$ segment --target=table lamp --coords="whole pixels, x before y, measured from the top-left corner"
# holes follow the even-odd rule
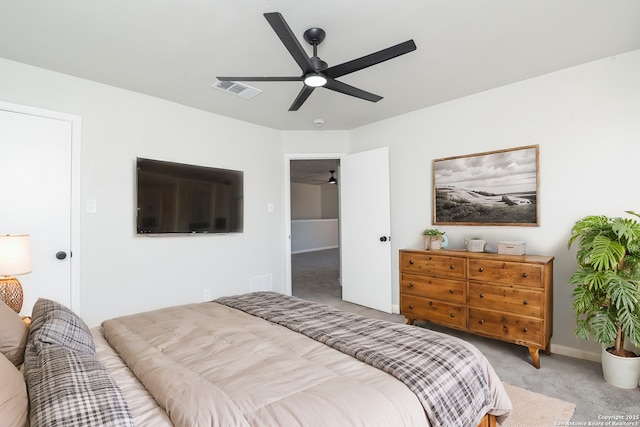
[[[17,313],[21,310],[23,302],[23,293],[21,283],[13,276],[31,272],[31,265],[29,235],[25,234],[0,235],[0,277],[0,299],[3,301]]]

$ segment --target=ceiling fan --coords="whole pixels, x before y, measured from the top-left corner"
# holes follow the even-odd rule
[[[369,67],[415,50],[416,46],[412,39],[383,50],[331,67],[317,56],[317,47],[324,39],[326,35],[325,31],[319,28],[311,28],[305,31],[303,36],[306,41],[313,46],[313,55],[310,59],[305,51],[280,13],[275,12],[263,14],[302,71],[302,75],[289,77],[217,77],[219,81],[302,81],[304,85],[288,111],[297,111],[312,93],[316,87],[323,87],[338,92],[373,102],[380,101],[382,97],[365,91],[337,80],[338,77]]]

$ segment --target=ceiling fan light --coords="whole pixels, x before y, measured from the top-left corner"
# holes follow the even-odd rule
[[[328,181],[329,184],[337,184],[337,180],[333,175],[335,171],[334,170],[330,170],[331,176]]]
[[[323,75],[315,73],[310,73],[305,76],[304,80],[304,84],[311,87],[319,87],[323,86],[327,83],[327,79]]]

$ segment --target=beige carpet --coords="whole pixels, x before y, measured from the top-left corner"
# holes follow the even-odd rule
[[[567,402],[517,387],[504,382],[502,382],[513,404],[513,411],[509,417],[503,423],[498,425],[502,427],[534,427],[557,426],[566,425],[566,422],[570,420],[575,410],[575,404]]]

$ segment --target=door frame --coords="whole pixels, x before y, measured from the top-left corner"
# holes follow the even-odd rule
[[[291,258],[292,254],[291,247],[291,178],[290,173],[291,161],[298,160],[320,160],[324,159],[331,160],[335,159],[338,160],[349,153],[340,152],[338,153],[285,153],[284,166],[284,193],[283,197],[284,203],[284,249],[285,257],[285,286],[284,293],[287,295],[292,295],[292,271]],[[339,210],[339,223],[341,214]]]
[[[70,241],[70,293],[71,305],[70,309],[77,313],[81,313],[80,306],[80,222],[79,216],[81,211],[80,206],[81,148],[81,118],[80,116],[11,103],[0,101],[0,110],[15,113],[69,122],[71,127],[71,187],[70,228],[71,232]]]

